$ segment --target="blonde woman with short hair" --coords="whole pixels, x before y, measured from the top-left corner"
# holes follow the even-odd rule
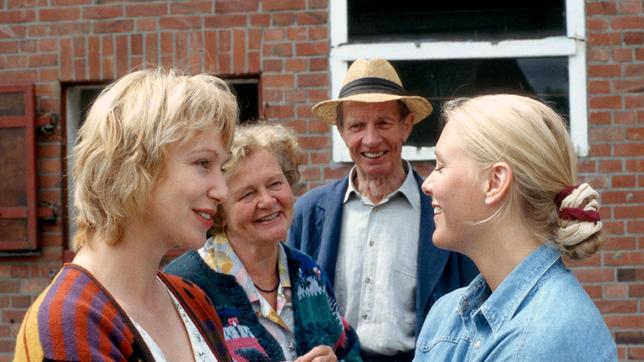
[[[468,287],[459,289],[441,298],[430,311],[417,342],[415,361],[613,361],[617,359],[616,346],[602,317],[590,298],[562,260],[562,254],[578,260],[593,255],[602,244],[598,194],[589,184],[576,182],[576,158],[563,119],[550,108],[537,100],[515,95],[489,95],[468,99],[460,99],[447,103],[444,112],[446,123],[436,147],[436,167],[423,184],[423,192],[432,196],[436,229],[432,237],[436,246],[462,253],[472,259],[481,273]]]
[[[229,193],[220,169],[227,158],[238,114],[235,98],[223,80],[207,75],[181,75],[176,72],[157,69],[137,71],[127,75],[107,87],[94,102],[80,131],[78,142],[73,151],[74,203],[78,211],[74,244],[77,253],[72,263],[65,264],[49,286],[35,301],[26,314],[18,336],[15,356],[16,360],[209,361],[229,361],[230,357],[223,343],[223,332],[220,320],[203,291],[182,279],[158,272],[161,259],[171,248],[200,248],[220,205]]]

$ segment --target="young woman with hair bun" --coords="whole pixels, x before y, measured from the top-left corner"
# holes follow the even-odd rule
[[[415,361],[546,361],[617,361],[616,346],[601,315],[588,295],[562,260],[562,254],[576,260],[592,256],[602,244],[598,194],[589,184],[576,182],[576,157],[563,119],[543,103],[526,97],[500,94],[450,101],[444,109],[445,127],[436,146],[436,167],[423,184],[423,191],[432,197],[436,229],[432,238],[436,246],[462,253],[473,260],[481,273],[469,286],[447,294],[435,304],[425,321],[417,342]]]

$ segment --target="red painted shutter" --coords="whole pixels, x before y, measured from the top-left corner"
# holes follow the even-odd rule
[[[0,86],[0,251],[27,250],[37,248],[36,164],[35,158],[34,103],[33,85],[12,85],[10,86]]]

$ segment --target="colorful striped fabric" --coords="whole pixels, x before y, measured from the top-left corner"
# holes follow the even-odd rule
[[[66,264],[48,287],[36,300],[27,312],[19,331],[14,358],[17,361],[41,361],[45,360],[64,361],[153,361],[152,356],[142,338],[125,313],[110,294],[90,273],[81,267],[73,264]],[[207,296],[194,285],[180,278],[159,273],[160,277],[180,302],[202,334],[206,338],[218,361],[230,361],[223,339],[223,332],[221,324]]]

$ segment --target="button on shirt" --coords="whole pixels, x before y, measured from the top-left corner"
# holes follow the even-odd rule
[[[420,221],[420,194],[410,164],[406,162],[407,175],[400,188],[375,205],[365,197],[360,195],[352,181],[356,171],[355,167],[351,170],[349,186],[345,195],[340,240],[336,266],[334,287],[341,312],[356,331],[360,339],[362,350],[371,353],[387,355],[413,350],[415,338],[415,300],[417,257]]]
[[[559,251],[550,246],[542,245],[522,261],[503,281],[493,293],[481,275],[477,276],[468,287],[459,289],[442,297],[430,311],[418,338],[414,361],[598,361],[617,361],[616,346],[600,313],[575,277],[565,266],[561,260]]]
[[[257,316],[260,323],[275,339],[282,349],[286,360],[295,360],[297,356],[295,347],[294,326],[294,320],[291,290],[291,283],[288,269],[286,253],[282,244],[279,244],[278,267],[280,283],[278,288],[277,301],[277,310],[273,309],[270,303],[257,290],[243,264],[224,235],[219,234],[215,237],[208,239],[204,246],[199,251],[201,257],[214,271],[234,276],[237,282],[244,290]]]

